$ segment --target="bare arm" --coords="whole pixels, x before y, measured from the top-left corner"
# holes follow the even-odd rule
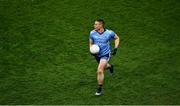
[[[89,49],[93,44],[93,42],[90,38],[89,41]]]
[[[114,38],[115,47],[113,48],[118,48],[120,40],[119,36],[116,34]]]

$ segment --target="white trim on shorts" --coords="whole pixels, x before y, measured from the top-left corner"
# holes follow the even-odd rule
[[[107,60],[107,63],[109,61],[111,56],[109,52],[109,58],[103,58],[103,56],[100,60],[101,62],[101,59]]]

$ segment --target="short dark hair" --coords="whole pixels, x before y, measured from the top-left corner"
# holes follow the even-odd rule
[[[105,21],[102,19],[97,19],[94,21],[101,22],[99,23],[103,24],[104,27]]]

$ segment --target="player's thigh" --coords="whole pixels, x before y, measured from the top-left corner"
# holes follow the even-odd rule
[[[108,62],[108,60],[102,58],[100,61],[98,66],[98,70],[102,71],[103,70],[105,69]]]
[[[111,66],[108,62],[105,67],[107,69]]]

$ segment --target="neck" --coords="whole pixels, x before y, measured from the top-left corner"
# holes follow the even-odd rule
[[[105,30],[106,29],[102,28],[96,31],[100,32],[98,33],[103,33]]]

